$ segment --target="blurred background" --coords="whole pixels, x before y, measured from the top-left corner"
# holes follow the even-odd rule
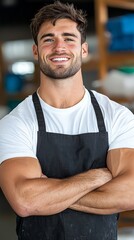
[[[128,107],[134,113],[134,0],[83,0],[65,1],[61,0],[61,2],[66,2],[73,3],[77,8],[81,8],[87,12],[88,19],[87,40],[89,47],[89,55],[82,65],[84,84],[87,88],[94,89],[107,95],[112,99]],[[32,54],[32,46],[33,42],[29,27],[31,20],[36,12],[43,6],[54,2],[50,0],[46,1],[40,0],[0,0],[0,119],[9,112],[28,95],[33,93],[38,86],[39,82],[39,71],[38,67],[34,61]],[[15,232],[15,215],[8,204],[1,191],[0,192],[0,240],[17,240]],[[119,229],[118,240],[130,240],[134,239],[134,212],[132,211],[121,214],[119,220]]]

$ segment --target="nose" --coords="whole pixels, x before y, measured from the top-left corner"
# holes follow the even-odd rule
[[[55,40],[54,49],[56,52],[60,52],[65,50],[66,49],[65,44],[65,43],[64,39],[59,39],[59,38]]]

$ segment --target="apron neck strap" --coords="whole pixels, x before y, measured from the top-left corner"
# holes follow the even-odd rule
[[[91,98],[92,105],[93,105],[97,120],[97,121],[99,132],[106,132],[106,129],[103,116],[102,113],[102,112],[98,103],[92,91],[89,90],[89,91]]]
[[[43,131],[42,130],[46,131],[46,127],[44,118],[42,109],[39,98],[36,92],[34,92],[32,96],[33,101],[34,105],[37,118],[39,129],[39,131]]]

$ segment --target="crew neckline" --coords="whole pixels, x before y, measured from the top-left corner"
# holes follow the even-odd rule
[[[37,89],[37,94],[40,100],[42,108],[45,109],[50,110],[48,111],[60,112],[64,112],[62,111],[66,112],[70,111],[74,111],[74,109],[77,109],[82,107],[89,97],[89,93],[87,89],[84,87],[85,91],[83,98],[76,104],[70,107],[66,108],[56,108],[46,103],[40,96],[38,92],[38,91]],[[89,102],[88,103],[89,105]]]

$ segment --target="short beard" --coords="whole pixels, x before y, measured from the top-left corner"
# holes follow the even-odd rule
[[[48,77],[52,79],[58,80],[59,79],[65,79],[69,78],[73,76],[80,70],[82,64],[82,60],[80,57],[79,60],[76,60],[73,65],[66,69],[67,68],[63,68],[65,67],[61,65],[60,67],[60,64],[56,70],[51,69],[51,67],[45,63],[44,64],[40,58],[39,56],[39,63],[41,72]]]

